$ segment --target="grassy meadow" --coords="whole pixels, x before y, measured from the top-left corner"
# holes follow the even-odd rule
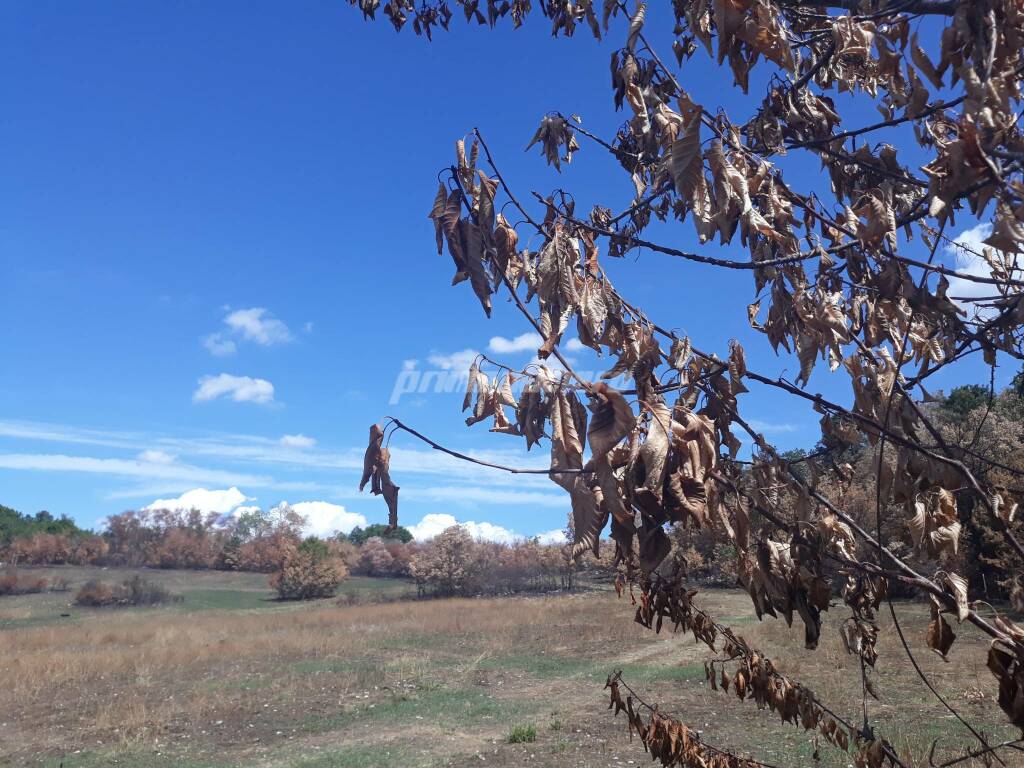
[[[638,766],[650,760],[638,743],[629,741],[624,719],[606,711],[605,676],[615,668],[646,698],[700,731],[709,743],[733,748],[776,766],[811,765],[811,736],[728,694],[711,690],[704,681],[705,647],[666,631],[658,636],[633,623],[631,605],[608,588],[542,597],[416,601],[408,582],[353,578],[344,583],[340,599],[300,604],[275,602],[263,574],[145,570],[145,576],[184,596],[184,601],[159,608],[80,609],[69,605],[74,591],[0,598],[0,766],[149,768],[373,768],[377,766]],[[813,688],[826,703],[856,721],[861,707],[859,665],[842,650],[836,627],[846,615],[840,605],[829,612],[818,651],[804,651],[802,627],[787,628],[781,620],[755,621],[747,595],[735,590],[708,590],[697,601],[779,662],[781,669]],[[935,701],[905,662],[890,619],[883,614],[876,682],[881,700],[868,702],[871,721],[915,765],[925,765],[932,740],[940,738],[944,755],[966,739],[963,728]],[[970,626],[959,627],[950,665],[924,647],[925,607],[908,603],[897,606],[920,664],[939,690],[994,741],[1016,737],[993,700],[997,689],[985,665],[986,641]],[[75,587],[92,577],[116,582],[137,571],[68,567],[30,569],[35,573],[64,577]],[[852,766],[850,756],[822,745],[821,766]],[[1006,765],[1024,765],[1009,753]]]

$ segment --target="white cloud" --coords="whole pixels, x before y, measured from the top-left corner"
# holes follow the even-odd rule
[[[962,232],[954,238],[952,244],[947,244],[944,249],[947,256],[951,257],[957,271],[971,276],[991,278],[991,270],[985,261],[970,251],[981,253],[986,248],[992,248],[982,242],[991,235],[992,227],[991,223],[981,223]],[[990,307],[976,307],[972,299],[997,295],[996,286],[989,283],[981,283],[952,276],[949,280],[949,288],[947,292],[959,306],[969,311],[976,308],[980,317],[992,317],[996,310]],[[1020,278],[1019,272],[1013,277]]]
[[[158,499],[142,508],[148,510],[186,510],[197,509],[205,513],[228,514],[250,499],[243,494],[236,486],[225,490],[208,490],[204,488],[196,488],[186,492],[176,498]]]
[[[279,441],[282,446],[301,449],[314,447],[316,444],[316,439],[301,434],[289,435],[285,434]]]
[[[85,429],[63,425],[27,422],[0,421],[0,436],[35,441],[57,442],[106,446],[113,447],[142,448],[141,439],[137,434],[117,431]]]
[[[428,362],[437,368],[445,370],[468,371],[472,363],[481,354],[477,351],[472,349],[467,349],[449,354],[434,353],[428,356]]]
[[[237,347],[234,341],[226,338],[220,333],[212,333],[203,338],[202,342],[204,347],[214,356],[221,357],[233,355],[237,351]]]
[[[772,422],[756,419],[749,419],[749,423],[753,430],[759,432],[767,434],[778,433],[791,433],[800,431],[800,426],[792,423],[786,423]]]
[[[137,459],[142,462],[148,463],[165,464],[170,464],[174,462],[177,457],[165,451],[156,449],[147,449],[142,451],[137,455]]]
[[[492,337],[488,344],[488,351],[495,353],[503,354],[527,351],[534,352],[543,342],[542,336],[535,332],[526,332],[514,338],[510,339],[499,336]]]
[[[303,325],[304,332],[308,334],[313,332],[314,327],[314,323],[312,321],[308,321]]]
[[[245,339],[265,346],[292,341],[292,336],[285,323],[271,316],[266,308],[254,307],[255,308],[242,309],[231,312],[224,319],[225,324],[234,332],[240,335]]]
[[[433,538],[448,528],[458,525],[463,528],[472,536],[477,539],[502,543],[512,543],[521,537],[507,529],[488,522],[477,522],[473,521],[459,522],[453,515],[433,513],[424,516],[418,524],[407,527],[417,541],[425,541]]]
[[[521,537],[506,528],[492,524],[488,522],[478,522],[468,521],[461,524],[473,537],[477,539],[507,544],[512,543]]]
[[[548,376],[556,380],[567,372],[560,361],[553,355],[544,360],[535,355],[524,367],[523,369],[537,373],[546,368]],[[575,359],[571,357],[566,357],[567,362],[571,365],[574,365]]]
[[[204,376],[199,380],[197,388],[193,394],[193,402],[207,402],[223,396],[229,397],[236,402],[268,403],[274,400],[274,385],[265,379],[253,378],[246,376],[236,376],[223,373],[217,376]]]
[[[519,352],[529,352],[534,353],[544,343],[542,338],[537,332],[527,332],[510,339],[499,336],[492,337],[488,344],[488,351],[498,354],[507,354]],[[581,352],[587,349],[578,338],[574,337],[559,345],[564,352],[575,353]]]
[[[287,506],[299,514],[306,518],[305,532],[320,537],[325,537],[340,531],[347,534],[356,526],[364,527],[368,524],[366,518],[360,514],[349,512],[343,506],[323,501],[307,501],[290,505],[286,502],[282,502],[272,511],[278,511]]]
[[[272,483],[268,477],[207,469],[186,464],[146,462],[139,460],[101,458],[55,454],[0,454],[0,469],[25,470],[56,472],[76,472],[138,478],[163,481],[167,484],[183,485],[200,483],[219,484],[239,484],[266,486]]]
[[[560,529],[553,530],[541,533],[536,536],[540,544],[548,545],[555,544],[565,544],[567,540],[564,530]]]
[[[221,357],[233,355],[237,350],[237,345],[232,336],[266,346],[290,342],[293,337],[286,324],[272,316],[266,308],[256,307],[228,312],[223,321],[227,330],[215,332],[203,337],[202,344],[214,356]],[[304,329],[307,334],[312,331],[312,323],[306,323]]]
[[[419,501],[450,502],[461,504],[510,504],[527,506],[543,506],[557,508],[567,508],[569,504],[568,494],[554,492],[550,493],[484,486],[460,485],[440,486],[410,487],[403,492],[407,498]],[[392,466],[398,466],[393,457]],[[544,487],[554,487],[549,483]]]
[[[0,437],[34,442],[92,445],[121,449],[133,457],[143,450],[158,450],[194,461],[226,461],[241,465],[301,467],[303,472],[318,470],[361,472],[365,445],[330,448],[319,445],[300,452],[282,445],[279,436],[271,437],[242,434],[198,434],[166,435],[80,428],[68,425],[0,420]],[[392,467],[401,467],[404,474],[442,478],[447,485],[426,490],[434,495],[432,500],[457,500],[461,494],[464,499],[486,501],[493,492],[531,494],[527,497],[513,496],[510,503],[538,503],[554,507],[554,499],[567,499],[544,475],[515,475],[462,461],[409,441],[405,446],[393,443],[391,447]],[[56,454],[19,453],[0,455],[0,468],[71,470],[183,480],[183,487],[206,484],[247,487],[281,487],[264,475],[257,476],[207,470],[184,463],[162,465],[125,459],[106,459]],[[466,449],[468,455],[491,463],[537,469],[547,468],[549,461],[536,451],[526,452],[520,443],[506,443],[504,448]],[[180,488],[172,487],[158,493],[178,492]]]

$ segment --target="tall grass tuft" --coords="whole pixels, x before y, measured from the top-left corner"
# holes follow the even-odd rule
[[[506,743],[512,744],[523,743],[531,743],[535,742],[537,737],[536,728],[532,725],[515,725],[506,737]]]

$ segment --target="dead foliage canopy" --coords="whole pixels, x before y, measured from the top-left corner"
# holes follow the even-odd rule
[[[636,619],[657,629],[667,618],[723,655],[709,663],[709,681],[809,729],[840,748],[856,750],[858,765],[901,764],[885,739],[843,725],[812,695],[722,626],[695,610],[684,588],[655,586],[671,549],[665,525],[687,526],[724,537],[735,548],[739,577],[758,615],[800,620],[808,650],[819,645],[822,612],[843,605],[842,644],[862,661],[864,694],[874,694],[878,610],[896,584],[928,595],[933,615],[923,641],[945,660],[956,656],[954,623],[968,623],[993,638],[989,660],[1001,707],[1013,725],[1024,726],[1024,630],[1002,615],[980,614],[961,565],[965,516],[987,515],[1021,573],[1024,557],[1015,516],[1021,485],[992,484],[976,471],[978,455],[949,447],[933,424],[924,379],[973,354],[992,367],[1000,358],[1024,359],[1021,343],[1024,234],[1024,136],[1019,129],[1024,13],[1016,0],[928,0],[803,3],[790,0],[676,0],[670,8],[674,63],[658,55],[647,38],[648,10],[643,3],[592,2],[349,0],[371,19],[380,11],[399,31],[408,24],[426,38],[461,14],[470,24],[520,26],[532,14],[547,19],[555,36],[584,31],[615,46],[610,62],[612,103],[625,117],[614,138],[595,136],[578,115],[546,114],[529,142],[558,171],[585,150],[607,151],[624,172],[631,202],[621,213],[599,204],[584,213],[565,190],[534,196],[540,207],[534,213],[509,189],[479,131],[460,141],[429,209],[438,251],[453,260],[453,284],[467,283],[489,318],[498,294],[507,296],[541,337],[535,364],[522,371],[478,359],[467,374],[466,424],[523,439],[526,448],[550,443],[550,478],[569,494],[575,554],[597,549],[607,527],[624,572],[642,585]],[[601,264],[632,253],[680,258],[695,271],[720,268],[752,277],[752,300],[741,314],[775,353],[793,356],[793,380],[748,369],[746,349],[737,341],[715,354],[657,323],[615,288]],[[743,416],[739,400],[754,385],[800,399],[820,415],[822,451],[796,461],[784,459]],[[666,765],[743,765],[735,755],[709,749],[681,724],[654,711],[645,721],[610,679],[613,709],[625,711],[648,751]],[[704,55],[726,69],[741,93],[766,82],[739,123],[715,105],[699,104],[681,81]],[[843,451],[868,446],[876,456],[877,526],[856,520],[842,505],[853,475]],[[372,428],[362,482],[385,496],[394,525],[398,490],[390,481],[382,428]],[[981,248],[955,245],[974,262],[968,270],[937,258],[958,218],[987,224]],[[610,363],[597,381],[583,380],[560,350],[567,332]],[[689,252],[648,239],[650,225],[690,219],[701,250]],[[797,152],[814,155],[824,172],[811,189],[786,176],[787,158]],[[806,390],[823,370],[849,380],[850,401],[843,405]],[[899,552],[883,536],[883,517],[902,514],[915,551]],[[844,106],[854,101],[880,114],[875,122],[848,120]],[[954,295],[952,285],[982,286],[982,300]],[[738,460],[743,439],[750,447],[750,460]],[[985,737],[959,719],[987,750]]]

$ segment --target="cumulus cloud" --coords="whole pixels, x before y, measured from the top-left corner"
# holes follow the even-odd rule
[[[202,338],[202,345],[214,356],[221,357],[233,355],[238,350],[234,337],[266,346],[288,342],[294,339],[286,324],[280,320],[273,317],[266,308],[256,307],[229,312],[224,319],[226,330],[214,332]],[[312,332],[312,323],[307,323],[305,329],[307,333]]]
[[[347,511],[344,506],[322,501],[307,501],[289,505],[288,502],[282,502],[272,511],[277,512],[288,506],[306,519],[305,532],[320,537],[325,537],[338,532],[348,533],[357,526],[366,527],[367,521],[363,515]]]
[[[992,225],[988,223],[981,223],[962,232],[954,238],[952,243],[945,246],[945,253],[952,259],[954,267],[960,272],[968,275],[987,278],[991,277],[991,270],[985,261],[974,253],[990,247],[982,242],[992,234]],[[954,297],[955,302],[969,311],[977,306],[971,300],[996,294],[995,286],[952,276],[949,280],[948,296]],[[995,309],[984,307],[977,307],[979,316],[989,317],[995,314]],[[1013,277],[1020,278],[1019,272]]]
[[[488,344],[488,350],[494,353],[504,354],[527,351],[531,353],[542,345],[543,340],[539,334],[535,332],[527,332],[510,339],[499,336],[492,337]]]
[[[266,346],[292,341],[292,336],[286,324],[272,316],[266,308],[255,307],[246,309],[235,310],[225,317],[224,322],[230,330],[245,339]]]
[[[280,438],[280,445],[292,448],[312,448],[317,444],[315,439],[302,434],[288,435],[286,434]]]
[[[508,354],[520,352],[529,352],[534,353],[544,343],[542,338],[537,332],[527,332],[510,339],[500,336],[491,337],[488,344],[488,351],[498,354]],[[560,346],[563,351],[571,353],[578,353],[588,348],[576,337],[564,341]]]
[[[245,502],[252,499],[246,497],[236,486],[225,490],[208,490],[204,488],[196,488],[186,492],[176,498],[158,499],[143,508],[147,510],[187,510],[196,509],[206,513],[228,514],[232,512]]]
[[[157,499],[143,508],[147,510],[169,509],[174,510],[186,510],[197,509],[205,513],[229,514],[236,517],[246,513],[262,511],[259,506],[244,504],[253,499],[244,495],[236,486],[225,490],[192,489],[175,498]],[[306,501],[293,504],[283,501],[271,510],[271,515],[289,508],[307,519],[303,531],[308,535],[326,537],[340,531],[347,534],[356,526],[366,527],[367,521],[363,515],[347,511],[344,506],[322,501]]]
[[[473,521],[459,522],[454,516],[447,514],[432,513],[424,516],[418,524],[407,527],[417,541],[425,541],[433,538],[448,528],[458,525],[463,528],[472,536],[477,539],[507,544],[522,538],[509,529],[486,522],[477,522]]]
[[[142,451],[137,455],[137,459],[142,462],[160,464],[170,464],[174,462],[177,457],[165,451],[156,449],[147,449]]]
[[[274,387],[272,383],[264,379],[232,375],[223,373],[216,376],[204,376],[199,380],[197,388],[193,394],[193,402],[206,402],[222,397],[228,397],[236,402],[251,402],[264,404],[274,401]]]
[[[537,535],[536,537],[541,544],[549,545],[554,544],[565,544],[567,540],[564,530],[560,529],[556,529],[550,531],[544,532]]]
[[[428,356],[428,362],[437,368],[444,370],[467,371],[473,362],[480,354],[478,351],[471,349],[465,349],[461,351],[448,354],[435,353]]]
[[[237,351],[237,347],[234,341],[225,337],[220,333],[212,333],[203,338],[202,342],[204,347],[213,355],[219,357],[223,357],[233,355]]]

